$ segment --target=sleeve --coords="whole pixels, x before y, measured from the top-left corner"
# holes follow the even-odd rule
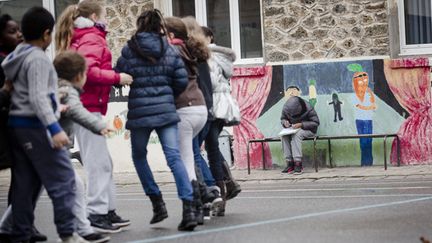
[[[185,89],[187,86],[189,80],[188,77],[188,73],[182,60],[180,56],[177,55],[175,58],[174,67],[173,83],[172,87],[174,92],[174,96],[176,97],[182,93]]]
[[[106,124],[99,118],[90,112],[85,108],[83,106],[80,100],[79,96],[77,92],[69,92],[67,101],[65,105],[69,106],[68,110],[63,115],[70,119],[74,122],[86,128],[96,134],[100,134],[102,129],[106,128]]]
[[[103,55],[105,50],[107,47],[104,45],[105,41],[101,36],[94,34],[90,33],[84,36],[77,51],[85,57],[88,69],[87,74],[87,83],[95,85],[107,85],[109,86],[119,84],[120,80],[120,75],[112,69],[101,69]]]
[[[53,105],[57,105],[56,100],[54,100],[55,96],[54,91],[49,89],[48,83],[50,78],[50,69],[46,67],[52,67],[52,64],[46,59],[39,58],[34,60],[29,66],[27,70],[28,87],[29,97],[29,101],[32,108],[35,112],[40,121],[46,126],[52,136],[63,131],[59,123],[54,110]]]
[[[315,110],[311,110],[309,113],[307,121],[302,121],[302,128],[305,130],[314,130],[319,126],[320,122],[317,114]]]

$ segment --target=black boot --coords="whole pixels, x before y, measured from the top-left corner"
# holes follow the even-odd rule
[[[149,195],[150,199],[152,203],[153,209],[153,216],[150,222],[150,224],[154,224],[160,222],[168,217],[168,215],[166,207],[162,197],[162,195]]]
[[[213,208],[212,207],[213,215],[214,216],[224,216],[225,212],[226,199],[225,182],[223,181],[216,181],[216,185],[220,188],[221,197],[223,201]]]
[[[194,210],[194,202],[192,201],[183,200],[183,207],[182,220],[180,224],[178,226],[178,230],[181,231],[193,231],[194,229],[197,225],[197,223]]]
[[[204,223],[204,219],[203,204],[201,200],[201,196],[200,192],[199,183],[195,180],[193,180],[192,183],[194,199],[195,209],[195,215],[198,225],[203,225]]]
[[[239,184],[235,181],[231,173],[228,163],[225,161],[223,161],[223,168],[225,176],[226,192],[226,200],[229,200],[234,198],[241,192],[241,188]]]

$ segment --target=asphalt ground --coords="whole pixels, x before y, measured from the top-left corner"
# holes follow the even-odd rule
[[[117,212],[123,217],[132,220],[132,225],[122,232],[111,235],[111,242],[186,242],[190,243],[217,242],[227,243],[232,242],[361,242],[420,242],[419,238],[423,236],[428,239],[432,239],[432,179],[414,179],[399,180],[385,179],[364,181],[360,180],[313,182],[273,181],[242,183],[243,191],[237,198],[228,201],[226,217],[214,217],[191,233],[180,232],[176,230],[181,218],[181,203],[177,198],[175,188],[172,184],[161,186],[168,207],[169,218],[156,225],[148,224],[152,214],[151,205],[139,185],[122,186],[118,188]],[[49,242],[56,242],[57,238],[53,221],[52,207],[49,199],[43,195],[35,211],[37,228],[49,236]],[[6,190],[0,189],[0,213],[4,212],[6,205]]]

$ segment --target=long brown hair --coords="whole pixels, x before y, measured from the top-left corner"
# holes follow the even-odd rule
[[[210,57],[210,52],[206,44],[206,40],[203,32],[200,25],[198,23],[195,19],[195,18],[191,16],[187,16],[187,17],[181,19],[185,24],[187,29],[188,37],[187,43],[186,43],[192,53],[192,55],[196,57],[200,61],[207,61]]]
[[[55,41],[56,51],[60,52],[69,49],[71,43],[72,35],[73,37],[74,22],[78,17],[82,17],[89,18],[94,12],[98,16],[102,15],[103,7],[94,0],[82,0],[79,4],[75,5],[71,5],[66,8],[62,13],[59,18],[57,22],[56,27]]]

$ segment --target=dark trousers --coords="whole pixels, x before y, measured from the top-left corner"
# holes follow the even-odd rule
[[[198,180],[200,180],[202,175],[202,178],[208,187],[209,186],[213,186],[215,185],[215,181],[211,172],[206,162],[202,156],[201,153],[200,148],[201,146],[208,134],[212,121],[207,121],[207,122],[204,127],[200,132],[193,140],[193,147],[194,157],[196,168],[196,172]]]
[[[219,119],[215,119],[217,120],[212,121],[205,141],[205,145],[209,161],[210,169],[215,180],[218,181],[224,181],[224,175],[223,164],[224,158],[219,149],[219,136],[222,130],[224,125],[224,121]]]
[[[75,181],[74,172],[66,149],[53,149],[49,140],[46,129],[11,128],[10,132],[11,146],[13,154],[12,181],[12,194],[11,196],[14,225],[13,230],[13,241],[21,241],[30,239],[34,217],[33,211],[35,206],[34,196],[38,194],[43,184],[47,191],[48,195],[52,201],[54,210],[54,219],[58,234],[62,236],[72,235],[75,230],[75,217],[72,210],[75,200]]]
[[[373,164],[373,158],[372,143],[373,139],[371,138],[360,138],[361,158],[361,166],[372,166]],[[373,124],[372,120],[356,120],[356,124],[357,130],[359,135],[364,134],[372,134],[373,132]]]

